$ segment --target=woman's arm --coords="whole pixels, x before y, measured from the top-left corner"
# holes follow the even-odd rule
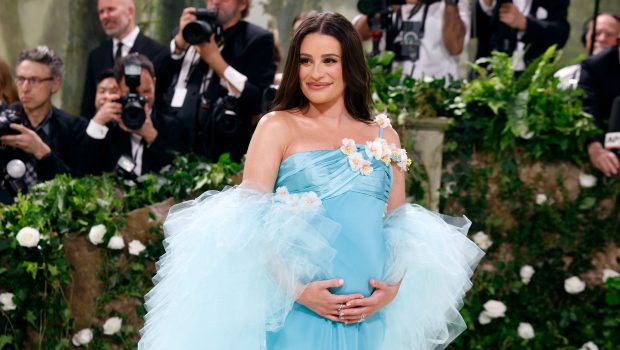
[[[284,153],[289,143],[290,127],[287,118],[286,112],[276,111],[267,114],[261,118],[251,140],[246,157],[243,178],[244,185],[263,193],[272,193]]]

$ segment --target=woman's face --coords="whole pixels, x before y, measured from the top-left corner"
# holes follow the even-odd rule
[[[342,70],[342,49],[340,44],[337,39],[332,36],[316,33],[306,35],[301,44],[300,51],[300,57],[299,74],[301,89],[303,93],[310,102],[314,104],[321,104],[333,102],[344,97],[345,85]]]

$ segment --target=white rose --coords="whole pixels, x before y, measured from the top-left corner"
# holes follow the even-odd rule
[[[492,320],[492,319],[488,314],[486,311],[482,311],[479,315],[478,321],[481,325],[485,325],[490,323]]]
[[[122,324],[122,319],[118,317],[111,317],[106,320],[103,326],[103,333],[106,335],[112,335],[120,331]]]
[[[487,301],[483,306],[486,313],[490,318],[495,318],[504,317],[507,308],[503,302],[490,299],[492,300]]]
[[[529,130],[529,128],[527,124],[525,123],[520,123],[518,126],[519,137],[520,137],[527,140],[528,139],[532,138],[534,136],[534,132]]]
[[[531,324],[522,322],[520,324],[519,322],[518,330],[517,330],[519,337],[520,337],[527,340],[534,338],[535,334],[534,330]]]
[[[6,311],[15,310],[17,306],[13,303],[13,299],[14,295],[15,294],[6,292],[0,294],[0,304],[2,304],[1,310]]]
[[[25,227],[20,229],[16,236],[16,239],[20,246],[27,247],[35,247],[37,246],[41,236],[39,231],[37,229],[30,227]]]
[[[597,182],[597,178],[595,176],[581,172],[580,171],[579,178],[579,183],[581,187],[586,188],[590,188],[595,186]]]
[[[580,293],[584,291],[586,286],[585,282],[580,279],[580,278],[576,276],[572,276],[564,281],[564,288],[567,293],[572,294],[576,294]]]
[[[487,235],[482,231],[478,231],[477,233],[472,236],[473,241],[483,250],[487,250],[493,243],[490,239],[488,235]]]
[[[107,231],[105,226],[101,224],[94,226],[90,229],[88,236],[89,239],[92,244],[96,245],[100,244],[104,242],[103,238]]]
[[[525,284],[529,284],[530,281],[535,272],[535,270],[532,266],[528,265],[525,265],[521,267],[520,272],[521,281]]]
[[[537,205],[541,205],[547,202],[547,196],[544,194],[537,194],[536,196],[536,200],[535,200]]]
[[[111,237],[108,243],[107,247],[114,250],[120,250],[124,248],[125,244],[123,238],[120,236],[116,235],[112,237]]]
[[[78,346],[85,345],[91,342],[93,338],[93,333],[91,329],[90,328],[86,328],[79,331],[72,337],[72,342],[74,346]]]
[[[620,277],[620,274],[614,270],[610,269],[604,269],[603,272],[603,281],[604,283],[610,278]]]
[[[129,254],[134,255],[140,255],[140,253],[146,249],[146,246],[139,241],[137,240],[133,240],[128,244]]]
[[[591,341],[586,342],[588,343],[583,344],[581,348],[578,350],[597,350],[599,349],[597,345]]]

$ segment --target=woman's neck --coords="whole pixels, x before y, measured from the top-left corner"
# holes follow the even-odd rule
[[[333,123],[337,125],[350,118],[350,116],[345,106],[343,98],[325,103],[320,104],[309,103],[308,108],[304,114],[309,117],[313,118],[320,119],[325,122],[329,123]]]

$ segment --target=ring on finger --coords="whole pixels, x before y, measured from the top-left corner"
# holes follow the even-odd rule
[[[339,304],[337,311],[339,312],[342,311],[342,310],[345,306],[345,304]]]
[[[365,313],[362,313],[360,317],[359,322],[361,322],[365,321],[366,317]]]

